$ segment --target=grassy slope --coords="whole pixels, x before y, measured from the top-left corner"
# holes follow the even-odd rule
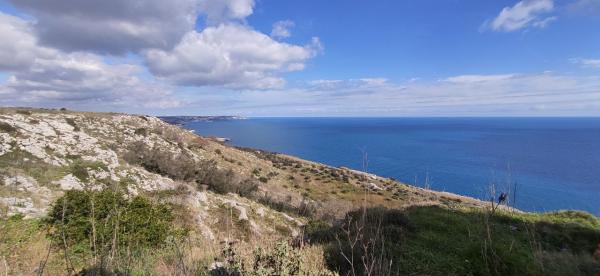
[[[294,213],[300,204],[308,202],[316,206],[308,219],[332,221],[342,219],[345,213],[365,204],[365,186],[372,183],[383,189],[368,192],[366,206],[383,206],[396,210],[407,220],[384,236],[390,256],[399,271],[408,274],[552,274],[593,275],[600,266],[591,256],[600,242],[600,219],[582,212],[565,212],[542,214],[500,211],[494,217],[488,218],[486,203],[471,198],[420,189],[383,178],[373,178],[354,172],[283,155],[248,149],[238,149],[210,141],[203,141],[202,147],[193,149],[218,162],[220,167],[231,168],[241,175],[254,177],[264,182],[260,185],[261,198],[267,197],[277,202],[270,207]],[[3,237],[0,246],[0,254],[6,261],[0,259],[0,272],[8,267],[13,271],[31,272],[38,265],[48,248],[48,243],[37,221],[14,218],[0,221],[0,232]],[[345,262],[340,260],[338,243],[330,238],[304,250],[310,252],[302,256],[308,266],[323,267],[323,254],[332,269],[342,269]],[[73,168],[58,169],[34,164],[23,166],[17,162],[27,154],[2,156],[2,166],[26,172],[38,179],[55,179]],[[197,267],[208,266],[213,258],[220,255],[220,245],[208,244],[203,241],[191,242],[186,260]],[[139,270],[168,271],[175,266],[172,247],[152,254],[159,265],[151,266],[146,262],[137,265]],[[50,273],[63,271],[64,267],[60,253],[51,255],[48,265]],[[248,252],[255,246],[265,242],[261,239],[252,239],[240,246],[238,250]],[[114,116],[106,113],[66,113],[80,115],[89,120]],[[182,130],[178,134],[184,141],[196,139],[194,135]],[[228,219],[226,208],[214,210],[214,216]],[[339,228],[331,227],[324,230],[328,235],[339,234]],[[56,111],[28,110],[33,113],[63,114]],[[16,109],[3,109],[2,114],[14,113]],[[93,129],[87,130],[82,126],[87,133],[94,133]],[[253,219],[262,219],[254,214]],[[240,235],[249,235],[246,230]]]

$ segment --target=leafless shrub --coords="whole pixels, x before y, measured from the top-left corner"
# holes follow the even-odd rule
[[[398,266],[395,266],[394,260],[388,252],[387,245],[389,238],[398,239],[396,235],[408,223],[405,217],[398,210],[390,210],[383,208],[362,208],[347,214],[343,224],[334,236],[338,246],[337,251],[338,259],[333,261],[339,266],[341,274],[354,275],[397,275]],[[394,247],[398,246],[397,242]]]

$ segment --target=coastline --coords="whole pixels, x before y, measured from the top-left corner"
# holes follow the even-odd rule
[[[231,145],[284,153],[320,163],[340,167],[346,166],[360,171],[360,153],[356,148],[356,144],[369,149],[369,172],[381,176],[396,179],[413,186],[487,200],[490,183],[495,183],[497,192],[511,192],[514,188],[504,182],[512,179],[517,185],[517,199],[515,207],[522,210],[541,213],[553,211],[574,209],[585,210],[599,217],[600,211],[594,204],[594,188],[589,186],[579,190],[568,188],[583,184],[561,177],[560,172],[569,168],[561,166],[557,169],[551,158],[545,163],[535,162],[547,154],[538,150],[523,151],[518,149],[531,142],[526,136],[523,142],[515,141],[514,146],[504,143],[503,152],[498,151],[494,153],[492,159],[487,151],[480,154],[471,150],[483,147],[495,141],[466,146],[467,153],[460,148],[439,148],[441,155],[431,150],[441,145],[437,142],[429,144],[428,140],[436,137],[409,135],[407,139],[391,144],[384,142],[387,137],[401,139],[396,136],[378,136],[378,128],[366,129],[375,131],[375,136],[363,134],[362,130],[355,129],[364,124],[365,120],[321,118],[323,119],[300,118],[289,121],[282,119],[266,119],[219,123],[191,123],[183,127],[190,129],[196,129],[198,133],[221,135],[234,138]],[[366,125],[375,127],[379,125],[391,126],[399,122],[411,132],[412,126],[435,124],[451,124],[440,128],[445,130],[463,120],[445,119],[441,122],[428,119],[396,119],[372,120]],[[516,118],[509,121],[516,122],[517,128],[528,126],[538,120],[521,119]],[[465,135],[452,138],[461,143],[467,143],[476,138]],[[489,126],[488,120],[475,120],[478,125]],[[348,131],[334,138],[327,135],[341,131]],[[583,176],[589,174],[589,169],[576,170]],[[545,131],[543,126],[536,126],[531,132]],[[503,121],[493,119],[492,126],[501,125]],[[328,127],[337,122],[343,127],[331,129]],[[574,163],[583,162],[586,168],[589,164],[589,158]],[[448,145],[454,146],[455,140],[448,140]],[[415,139],[424,139],[418,144],[414,144]],[[509,160],[522,160],[515,163],[503,160]],[[530,139],[546,139],[538,136]],[[487,158],[494,161],[478,161]],[[510,134],[505,131],[496,135]],[[464,156],[476,159],[465,159],[460,156]],[[503,167],[496,164],[510,164]],[[585,182],[589,177],[579,179]],[[554,121],[549,119],[545,125]],[[259,129],[260,134],[253,134]]]

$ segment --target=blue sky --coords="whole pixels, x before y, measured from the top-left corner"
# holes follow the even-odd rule
[[[184,114],[191,115],[230,114],[250,116],[600,116],[600,0],[445,1],[349,1],[203,0],[145,1],[136,6],[116,0],[89,3],[72,0],[0,0],[0,37],[9,43],[0,47],[0,104],[146,113],[162,115]]]
[[[593,74],[599,71],[585,70],[569,62],[570,58],[600,57],[600,13],[583,16],[579,13],[568,12],[562,2],[557,2],[554,14],[560,15],[559,19],[545,28],[526,28],[511,32],[480,31],[480,26],[487,20],[495,18],[502,9],[518,1],[447,1],[432,0],[414,1],[261,1],[255,13],[248,18],[249,23],[265,33],[270,31],[272,22],[289,19],[295,22],[294,35],[290,41],[301,44],[312,36],[320,37],[326,48],[326,53],[313,61],[310,68],[295,75],[298,79],[341,78],[386,77],[392,80],[401,81],[415,77],[426,79],[435,79],[464,74],[501,74],[514,72],[535,73],[550,70]]]

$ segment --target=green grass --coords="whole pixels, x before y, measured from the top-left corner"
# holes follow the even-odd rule
[[[84,182],[88,181],[90,176],[88,172],[88,169],[92,170],[96,170],[109,171],[108,167],[104,163],[97,161],[94,162],[81,159],[75,159],[69,166],[69,172],[80,180]]]
[[[22,215],[16,215],[0,221],[0,237],[0,253],[5,254],[16,248],[24,244],[40,231],[42,223],[38,220],[33,219],[25,220]]]
[[[11,172],[19,172],[17,173],[33,177],[40,184],[45,185],[61,178],[69,172],[67,167],[54,166],[46,163],[27,152],[13,146],[12,151],[1,156],[0,157],[0,172],[10,173]]]
[[[600,242],[600,219],[583,212],[569,211],[541,214],[498,212],[486,222],[487,213],[482,209],[471,209],[451,210],[446,208],[429,206],[430,207],[412,207],[402,211],[379,208],[369,210],[367,224],[362,234],[367,238],[379,239],[382,244],[376,247],[377,253],[392,261],[392,270],[404,274],[433,275],[559,275],[567,270],[572,275],[589,275],[600,268],[600,262],[594,261],[591,257],[594,250]],[[354,229],[348,226],[325,229],[322,224],[310,224],[306,230],[309,237],[313,237],[317,242],[325,242],[329,248],[327,252],[330,268],[339,270],[344,274],[349,268],[347,262],[340,253],[340,247],[349,252],[342,229]],[[359,221],[361,212],[357,211],[350,214],[354,221]],[[381,221],[381,235],[375,235],[375,226]],[[342,240],[342,248],[335,239],[335,235]],[[366,253],[359,250],[356,255],[361,256]]]

